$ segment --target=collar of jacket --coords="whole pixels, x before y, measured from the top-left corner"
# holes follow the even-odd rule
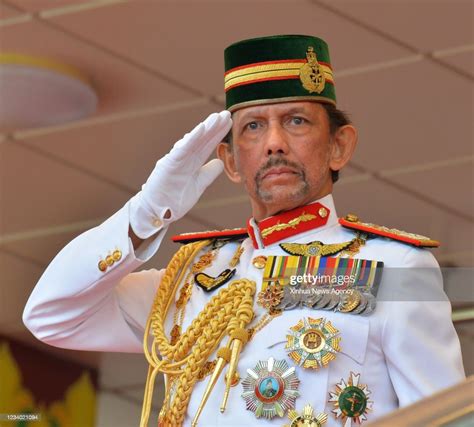
[[[337,223],[337,217],[334,206],[332,195],[327,195],[317,201],[264,219],[258,222],[254,218],[250,218],[247,223],[247,229],[255,249],[261,249],[278,242],[313,229],[316,229]]]

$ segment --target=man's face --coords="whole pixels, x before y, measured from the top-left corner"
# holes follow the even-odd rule
[[[244,183],[254,205],[273,214],[281,210],[287,210],[308,203],[329,193],[332,187],[331,174],[329,165],[331,156],[332,145],[328,117],[323,105],[313,102],[290,102],[244,108],[234,113],[232,133],[235,168],[238,173],[240,181]]]

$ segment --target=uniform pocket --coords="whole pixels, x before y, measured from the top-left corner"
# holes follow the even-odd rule
[[[340,341],[341,352],[349,357],[362,366],[365,362],[369,332],[370,320],[366,317],[344,314],[340,314],[338,319],[333,321],[340,331],[341,343]]]

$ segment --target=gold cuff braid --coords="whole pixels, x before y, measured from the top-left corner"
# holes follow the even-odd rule
[[[161,372],[168,375],[165,397],[159,419],[159,425],[166,426],[182,425],[194,385],[198,379],[198,373],[226,335],[230,337],[236,334],[241,336],[241,329],[253,320],[253,300],[256,289],[256,283],[246,279],[234,280],[210,300],[173,346],[165,334],[164,326],[167,315],[183,277],[196,255],[211,242],[207,240],[183,245],[170,261],[157,291],[147,323],[144,338],[144,353],[150,365],[145,390],[140,427],[145,427],[148,423],[152,399],[154,383],[157,373]],[[150,350],[148,345],[150,332],[154,338]]]

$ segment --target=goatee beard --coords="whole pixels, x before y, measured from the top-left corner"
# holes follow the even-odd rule
[[[262,179],[264,175],[270,168],[278,166],[285,166],[291,168],[296,175],[300,177],[302,185],[296,191],[291,194],[291,199],[299,199],[309,193],[309,185],[306,179],[306,174],[304,169],[300,165],[280,157],[275,156],[269,158],[267,162],[261,167],[255,176],[255,183],[257,196],[264,202],[270,202],[274,200],[274,194],[270,191],[262,190]]]

